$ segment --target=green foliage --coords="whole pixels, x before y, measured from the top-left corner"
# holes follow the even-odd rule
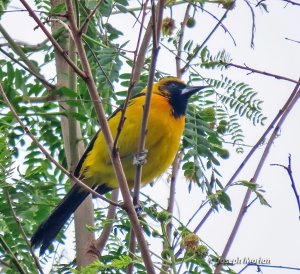
[[[266,206],[271,207],[270,205],[264,197],[263,194],[265,192],[262,188],[262,187],[257,184],[250,181],[241,180],[233,185],[240,185],[244,186],[248,188],[254,193],[256,194],[257,198],[261,204]]]
[[[225,66],[221,63],[228,63],[232,60],[231,59],[229,55],[225,50],[219,51],[216,55],[212,55],[206,46],[201,50],[200,55],[200,64],[203,68],[210,69],[222,68]]]
[[[94,262],[89,265],[78,270],[73,269],[71,273],[78,274],[91,274],[98,273],[104,271],[109,271],[109,273],[121,273],[116,269],[120,269],[125,268],[131,263],[132,263],[132,259],[128,256],[127,255],[123,255],[119,257],[112,260],[111,264],[106,264],[99,260],[94,261]]]

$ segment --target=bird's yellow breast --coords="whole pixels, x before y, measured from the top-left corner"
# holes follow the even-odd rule
[[[172,113],[172,108],[169,103],[167,98],[155,93],[152,96],[146,136],[147,162],[143,167],[142,180],[143,184],[149,183],[155,178],[161,175],[171,164],[179,147],[181,137],[184,129],[185,117],[182,116],[175,118]],[[129,186],[133,187],[135,168],[133,164],[133,158],[137,151],[139,141],[145,96],[139,96],[131,100],[126,111],[126,119],[120,134],[118,141],[118,146],[121,159]],[[118,185],[104,140],[102,132],[100,130],[93,146],[83,163],[81,170],[86,180],[89,184],[105,185],[111,188],[116,188]],[[120,111],[108,121],[113,137],[116,136],[121,114]]]

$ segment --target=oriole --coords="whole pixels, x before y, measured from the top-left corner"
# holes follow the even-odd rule
[[[179,147],[185,124],[185,113],[189,97],[204,87],[201,86],[189,87],[183,81],[172,77],[167,77],[154,84],[147,129],[146,143],[145,146],[148,151],[147,158],[147,163],[143,166],[142,181],[142,185],[149,183],[155,178],[161,175],[171,164]],[[74,175],[79,178],[99,193],[104,194],[118,187],[118,183],[116,179],[109,155],[102,132],[99,130],[88,146],[77,166]],[[118,140],[118,149],[129,187],[132,188],[134,183],[135,167],[133,164],[133,158],[137,151],[138,142],[140,137],[141,120],[143,115],[143,110],[146,89],[130,100],[125,114],[126,118]],[[32,246],[36,247],[40,246],[40,254],[43,254],[52,242],[60,230],[72,214],[90,193],[75,184],[50,215],[38,228],[31,239]],[[121,114],[120,108],[113,113],[108,122],[112,135],[116,136]]]

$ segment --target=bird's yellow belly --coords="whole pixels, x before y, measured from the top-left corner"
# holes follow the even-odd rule
[[[172,163],[179,147],[181,137],[184,127],[184,116],[176,118],[172,115],[169,103],[165,100],[160,100],[153,95],[151,109],[148,121],[146,140],[147,158],[147,162],[143,165],[142,178],[142,184],[150,183],[155,178],[161,175]],[[133,160],[138,148],[138,144],[140,136],[141,120],[144,102],[139,100],[145,99],[142,97],[135,101],[134,104],[128,107],[126,113],[126,119],[118,140],[118,147],[120,156],[129,187],[133,187],[136,166],[133,165]],[[89,184],[105,185],[111,188],[117,188],[118,184],[114,172],[109,156],[108,151],[105,147],[103,134],[100,132],[92,150],[88,155],[81,170],[86,170],[84,176]],[[120,112],[108,121],[113,136],[116,136],[118,124],[120,119]],[[98,153],[100,151],[103,153]]]

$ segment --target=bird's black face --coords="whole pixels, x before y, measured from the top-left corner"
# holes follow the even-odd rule
[[[164,86],[165,90],[167,90],[168,94],[169,101],[173,109],[173,115],[177,118],[185,114],[186,109],[189,97],[191,96],[200,90],[204,88],[203,86],[196,86],[194,87],[188,86],[182,82],[173,80],[171,80],[166,82]]]

